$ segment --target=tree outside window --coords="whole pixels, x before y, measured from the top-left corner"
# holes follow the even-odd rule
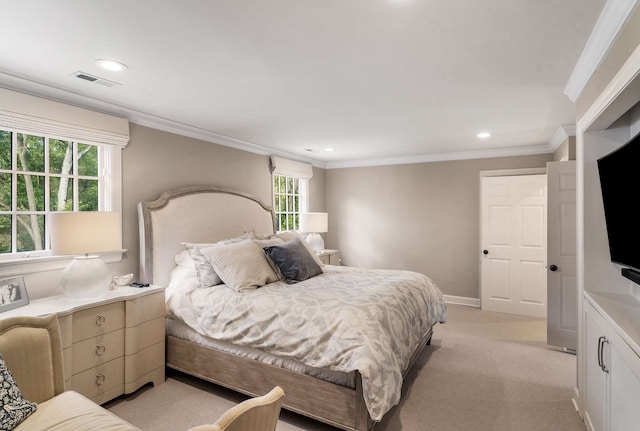
[[[42,251],[48,248],[46,224],[48,214],[57,211],[97,211],[99,207],[100,178],[99,173],[99,146],[8,130],[0,130],[0,254]]]
[[[274,209],[276,220],[276,230],[281,231],[295,230],[299,229],[299,216],[303,204],[305,185],[305,180],[293,177],[289,177],[281,175],[273,175],[274,183]]]

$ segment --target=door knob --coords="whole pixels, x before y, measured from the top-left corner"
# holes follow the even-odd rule
[[[483,250],[483,254],[487,255],[489,253],[488,250],[484,249],[486,250]]]
[[[554,272],[557,271],[558,267],[555,265],[550,265],[549,269]]]

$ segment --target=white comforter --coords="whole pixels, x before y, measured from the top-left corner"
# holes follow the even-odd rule
[[[371,417],[374,421],[380,421],[385,413],[400,401],[403,371],[422,337],[435,322],[446,322],[447,310],[442,293],[428,277],[416,272],[392,270],[376,270],[326,265],[323,274],[296,284],[277,282],[249,292],[237,292],[223,285],[200,290],[194,277],[175,270],[166,293],[167,311],[182,320],[189,326],[202,335],[236,344],[258,348],[272,354],[296,360],[310,366],[346,372],[358,370],[362,376],[364,398]]]

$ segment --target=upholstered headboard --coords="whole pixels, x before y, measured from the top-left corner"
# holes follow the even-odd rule
[[[140,251],[140,280],[147,283],[164,286],[168,284],[171,271],[175,265],[174,257],[182,248],[181,242],[210,243],[240,235],[252,229],[258,234],[271,234],[275,232],[274,214],[272,208],[264,204],[257,199],[247,194],[210,186],[193,186],[166,192],[153,201],[138,203]]]

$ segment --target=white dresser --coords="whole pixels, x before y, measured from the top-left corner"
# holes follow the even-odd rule
[[[102,297],[87,299],[76,299],[61,295],[37,299],[26,306],[1,313],[0,320],[12,316],[39,316],[54,314],[58,315],[63,349],[65,389],[79,392],[97,403],[102,404],[120,395],[133,392],[145,384],[150,382],[157,386],[165,381],[165,340],[164,317],[165,313],[164,288],[158,287],[135,288],[125,287],[106,292]]]

